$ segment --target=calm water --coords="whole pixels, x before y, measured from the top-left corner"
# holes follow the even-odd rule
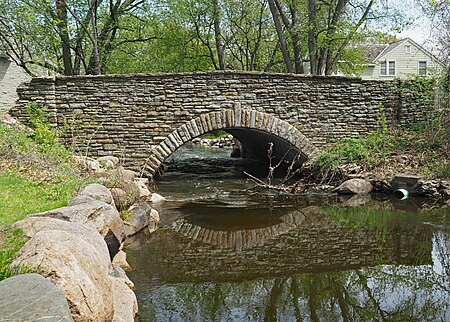
[[[252,166],[238,161],[229,161],[228,151],[184,148],[170,164],[171,169],[159,184],[159,192],[170,200],[159,209],[162,220],[160,229],[152,234],[140,234],[127,249],[134,272],[129,275],[135,284],[139,305],[140,321],[450,321],[450,210],[425,211],[426,201],[409,199],[403,202],[381,197],[358,207],[350,207],[363,201],[334,196],[312,195],[296,196],[279,194],[254,188],[254,184],[242,176],[242,171],[256,171]]]

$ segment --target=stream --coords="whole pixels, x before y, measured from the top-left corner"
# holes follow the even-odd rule
[[[257,188],[254,183],[243,175],[243,170],[264,179],[266,170],[238,159],[229,158],[230,150],[190,146],[184,146],[172,156],[166,172],[158,184],[158,192],[169,200],[157,208],[161,217],[160,228],[152,234],[140,233],[126,249],[130,264],[134,270],[129,276],[134,283],[139,305],[139,321],[450,321],[450,208],[427,210],[426,201],[410,198],[400,201],[387,196],[375,196],[363,202],[351,197],[319,194],[289,195]]]

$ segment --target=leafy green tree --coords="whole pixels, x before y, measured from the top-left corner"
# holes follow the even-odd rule
[[[335,72],[340,61],[361,61],[362,53],[353,43],[360,42],[377,29],[382,29],[389,25],[396,27],[400,26],[404,21],[400,12],[389,7],[388,2],[379,4],[374,0],[334,0],[330,1],[318,0],[268,0],[284,60],[286,71],[300,73],[308,72],[315,75],[330,75]],[[308,69],[304,69],[307,62]],[[353,64],[354,68],[360,64]],[[354,71],[350,69],[348,73]]]
[[[4,0],[0,9],[0,43],[11,59],[26,70],[31,76],[35,74],[34,66],[40,66],[56,73],[68,75],[89,74],[99,74],[105,72],[105,67],[112,52],[128,41],[139,42],[147,41],[147,38],[124,38],[120,36],[130,34],[122,31],[130,29],[137,30],[146,22],[143,13],[144,7],[144,1],[138,0],[112,0],[108,1],[98,0]]]

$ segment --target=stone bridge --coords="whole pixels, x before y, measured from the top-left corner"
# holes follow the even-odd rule
[[[48,122],[61,130],[66,143],[93,156],[114,155],[122,159],[127,166],[152,174],[159,169],[164,160],[185,143],[198,136],[216,130],[225,130],[239,140],[248,158],[266,160],[269,141],[274,143],[274,155],[277,160],[283,159],[300,163],[318,156],[321,148],[342,138],[353,137],[373,131],[379,127],[380,112],[382,109],[389,123],[408,124],[417,118],[419,107],[412,96],[401,94],[395,90],[393,82],[368,81],[357,78],[303,76],[299,75],[227,71],[221,72],[143,75],[118,75],[36,78],[18,88],[19,99],[10,113],[23,121],[27,120],[30,103],[34,102],[45,108]]]

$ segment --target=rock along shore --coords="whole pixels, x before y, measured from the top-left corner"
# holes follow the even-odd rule
[[[104,157],[99,159],[77,158],[88,170],[98,177],[103,184],[94,183],[81,188],[76,197],[69,201],[68,206],[31,215],[13,225],[21,229],[31,239],[21,248],[11,266],[18,272],[24,269],[38,273],[42,279],[33,274],[18,275],[0,282],[0,311],[8,313],[10,320],[0,317],[0,321],[28,320],[59,321],[118,321],[128,322],[137,320],[138,308],[133,283],[125,273],[131,269],[126,260],[126,254],[122,249],[125,239],[147,228],[151,232],[157,229],[159,218],[158,212],[150,206],[152,202],[160,202],[164,200],[161,196],[151,193],[148,187],[148,180],[137,177],[135,173],[119,166],[119,160],[114,157]],[[9,294],[16,294],[18,289],[23,290],[19,301]],[[126,210],[127,217],[123,221],[119,214],[119,210]],[[48,301],[37,301],[36,299],[44,299],[48,297]]]

